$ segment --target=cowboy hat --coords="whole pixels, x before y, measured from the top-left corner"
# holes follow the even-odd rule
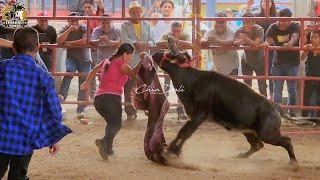
[[[130,2],[129,7],[129,11],[134,8],[139,8],[143,11],[146,9],[142,6],[141,5],[138,1],[134,0]]]

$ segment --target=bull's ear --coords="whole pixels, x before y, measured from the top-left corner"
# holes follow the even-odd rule
[[[175,56],[179,54],[179,51],[175,43],[175,41],[173,37],[174,36],[169,36],[168,41],[168,48],[172,55]]]

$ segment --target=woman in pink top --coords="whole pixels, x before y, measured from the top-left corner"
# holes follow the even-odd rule
[[[139,66],[132,70],[128,63],[132,60],[134,49],[134,47],[128,43],[123,43],[117,50],[110,58],[103,61],[92,69],[92,70],[87,77],[86,81],[81,85],[81,89],[85,89],[89,88],[91,80],[95,77],[96,73],[101,72],[100,79],[101,77],[100,85],[95,94],[94,103],[95,108],[100,115],[106,120],[107,124],[105,132],[105,136],[101,139],[96,139],[95,143],[99,149],[100,154],[103,159],[107,160],[109,155],[115,154],[112,148],[114,138],[117,133],[121,128],[122,114],[121,97],[124,87],[130,76],[130,77],[134,77],[137,73]]]

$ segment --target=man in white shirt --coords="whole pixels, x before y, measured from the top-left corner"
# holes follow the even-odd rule
[[[222,74],[227,75],[238,75],[239,59],[237,50],[211,50],[214,64],[214,70]],[[229,29],[227,25],[227,21],[216,21],[213,28],[206,32],[202,41],[203,44],[221,46],[229,46],[233,45],[233,41],[235,33],[233,30]],[[217,14],[217,17],[226,17],[226,13],[221,12]]]

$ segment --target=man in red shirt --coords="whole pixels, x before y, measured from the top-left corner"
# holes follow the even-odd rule
[[[83,8],[84,16],[102,16],[100,15],[104,14],[104,5],[103,0],[84,0],[82,4],[83,4]],[[90,25],[90,31],[91,33],[94,28],[99,26],[99,20],[91,20],[89,25]],[[95,2],[97,5],[96,12],[94,12]],[[85,23],[86,23],[86,21],[82,22]],[[88,28],[89,30],[89,27]]]

